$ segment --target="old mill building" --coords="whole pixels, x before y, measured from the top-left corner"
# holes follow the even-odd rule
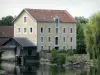
[[[41,9],[30,9],[26,8],[24,9],[23,9],[19,15],[15,18],[13,22],[14,22],[14,37],[20,37],[29,39],[29,40],[35,44],[36,47],[37,45],[37,49],[38,51],[45,50],[52,50],[54,48],[58,50],[65,50],[72,49],[76,49],[76,20],[65,10],[57,10]]]

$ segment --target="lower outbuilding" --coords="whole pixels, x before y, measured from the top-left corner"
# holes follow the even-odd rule
[[[3,44],[1,45],[0,50],[4,52],[3,53],[1,59],[4,60],[13,61],[17,61],[21,63],[28,61],[27,62],[29,61],[27,60],[35,60],[35,62],[38,58],[39,60],[39,53],[37,51],[37,46],[28,39],[23,37],[12,37],[14,38],[9,38],[9,40],[8,40]]]

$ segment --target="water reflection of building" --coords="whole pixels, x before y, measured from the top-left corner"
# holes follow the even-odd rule
[[[39,64],[34,64],[36,63],[32,64],[28,64],[21,66],[16,65],[14,62],[5,62],[1,63],[1,65],[2,70],[4,70],[5,71],[7,75],[37,75],[37,71]]]
[[[3,70],[9,74],[12,75],[15,73],[15,63],[11,62],[11,63],[2,62],[1,65],[2,70]]]
[[[89,69],[78,69],[74,68],[76,69],[69,67],[71,68],[65,67],[67,68],[61,67],[51,67],[48,65],[41,65],[43,64],[40,65],[36,63],[26,63],[25,65],[21,66],[17,65],[13,62],[2,62],[1,64],[0,73],[2,69],[3,72],[5,72],[5,75],[94,75],[93,73],[95,73],[95,75],[100,75],[98,74],[100,74],[99,69],[100,71],[100,68],[97,69],[89,67],[91,68]]]
[[[53,75],[51,74],[49,68],[50,70],[50,66],[45,64],[41,64],[38,70],[37,75]]]

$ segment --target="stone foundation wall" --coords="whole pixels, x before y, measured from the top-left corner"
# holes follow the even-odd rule
[[[40,60],[41,58],[46,59],[50,59],[51,55],[52,54],[47,52],[47,51],[44,50],[40,52]]]

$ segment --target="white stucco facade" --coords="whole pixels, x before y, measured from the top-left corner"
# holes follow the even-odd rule
[[[72,49],[76,49],[76,24],[74,23],[59,23],[58,29],[58,33],[56,33],[56,28],[55,24],[57,23],[38,23],[37,28],[37,40],[38,38],[37,43],[38,49],[41,50],[41,47],[42,45],[44,50],[48,50],[50,45],[52,50],[53,48],[58,47],[59,47],[59,50],[63,50],[64,45],[65,46],[65,50],[71,49],[71,45],[72,47]],[[55,45],[55,37],[58,37],[58,45]],[[51,32],[49,34],[48,29],[49,28],[51,28]],[[43,32],[42,34],[40,30],[41,30],[42,27],[43,28]],[[41,37],[43,37],[43,42],[41,42]],[[70,29],[72,28],[72,33],[70,33]],[[48,41],[49,37],[51,38],[50,42]],[[65,29],[65,34],[63,31],[64,27]],[[70,40],[71,36],[72,38],[72,43]],[[64,42],[64,38],[65,36],[65,40]]]

